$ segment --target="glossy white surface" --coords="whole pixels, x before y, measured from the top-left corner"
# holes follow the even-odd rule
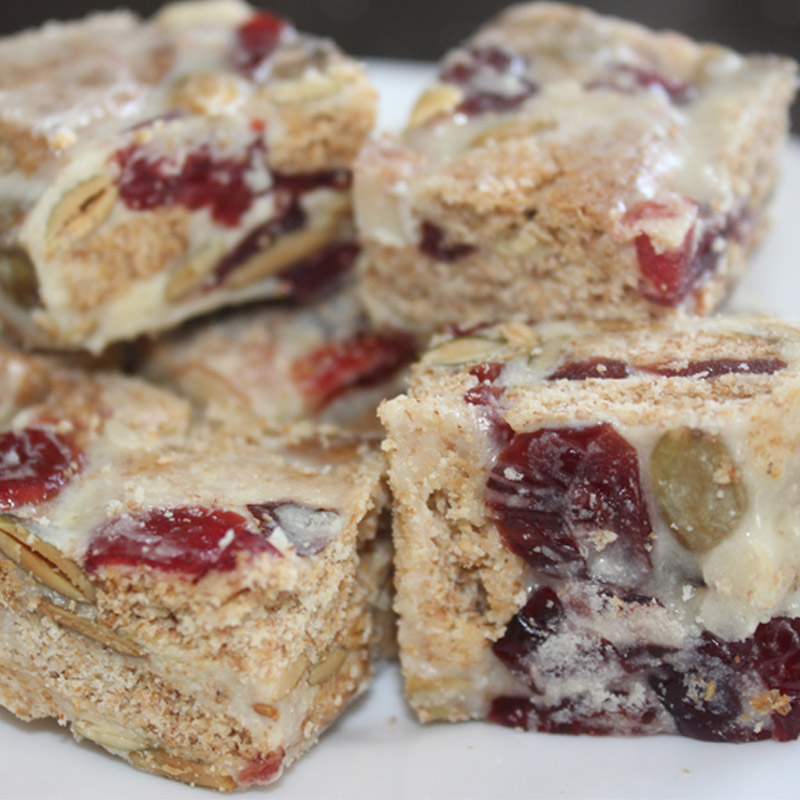
[[[611,799],[618,800],[768,797],[772,800],[800,797],[797,776],[800,742],[785,744],[767,742],[744,745],[709,744],[675,737],[628,739],[552,736],[518,732],[481,723],[419,726],[403,702],[398,669],[386,666],[368,694],[324,736],[322,742],[271,788],[251,790],[245,797],[263,796],[280,800],[307,798],[432,798],[531,798],[575,800]],[[52,722],[20,723],[0,709],[1,798],[12,800],[89,800],[97,798],[169,800],[213,795],[136,771],[93,745],[73,742],[71,735]],[[800,221],[800,142],[792,142],[775,206],[775,223],[748,275],[730,304],[736,310],[768,311],[800,322],[800,242],[794,235]],[[374,62],[370,65],[382,94],[383,127],[400,127],[421,83],[431,74],[431,67]]]

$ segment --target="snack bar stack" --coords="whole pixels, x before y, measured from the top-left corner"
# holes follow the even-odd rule
[[[1,410],[0,461],[0,702],[24,720],[53,716],[80,738],[90,739],[142,769],[191,784],[226,790],[274,781],[367,685],[374,656],[382,645],[391,554],[381,515],[387,501],[381,453],[360,439],[309,434],[305,439],[233,434],[193,412],[187,400],[139,380],[114,374],[74,372],[4,351],[0,355],[0,379],[9,389]]]
[[[373,320],[425,334],[449,325],[491,320],[616,319],[634,321],[713,312],[730,291],[766,226],[768,205],[787,128],[787,109],[795,91],[796,65],[788,59],[768,56],[744,57],[716,45],[699,45],[675,33],[659,33],[567,5],[536,3],[511,7],[444,59],[437,81],[422,94],[401,137],[387,137],[366,147],[356,164],[356,219],[365,247],[362,275],[364,297]]]
[[[408,395],[384,403],[379,413],[386,427],[394,505],[400,652],[409,700],[423,721],[480,718],[523,729],[564,733],[621,734],[675,733],[711,741],[790,740],[800,734],[800,516],[800,428],[795,411],[800,393],[800,328],[767,319],[720,317],[682,321],[679,325],[505,324],[438,341],[422,358]]]
[[[375,410],[381,400],[405,389],[408,365],[417,355],[416,343],[409,334],[392,330],[375,330],[369,323],[352,285],[316,303],[299,306],[276,306],[256,307],[189,323],[183,328],[152,343],[139,368],[149,378],[175,389],[201,407],[206,415],[229,427],[242,424],[282,433],[323,426],[375,438],[383,433]]]
[[[256,299],[307,295],[341,278],[356,257],[351,212],[351,166],[374,121],[376,96],[361,66],[343,55],[331,42],[302,34],[281,18],[234,0],[213,0],[169,5],[147,22],[125,12],[95,14],[79,22],[53,23],[0,41],[0,316],[28,346],[101,350],[110,342],[164,329],[209,310]]]

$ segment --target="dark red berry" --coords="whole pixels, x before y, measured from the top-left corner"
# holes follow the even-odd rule
[[[564,614],[562,606],[555,592],[550,587],[543,587],[535,592],[529,599],[526,604],[509,623],[503,636],[492,645],[493,652],[506,666],[514,674],[536,692],[535,686],[531,683],[527,660],[529,656],[537,650],[543,642],[559,629]]]
[[[711,379],[727,374],[750,375],[769,375],[787,367],[784,361],[777,359],[712,359],[708,360],[689,362],[686,366],[678,367],[667,365],[649,365],[641,368],[647,371],[669,377],[695,377]]]
[[[524,77],[527,66],[526,60],[519,54],[494,46],[474,46],[456,51],[448,58],[440,75],[441,81],[457,84],[464,88],[464,98],[454,111],[467,116],[475,116],[489,111],[504,112],[516,109],[527,99],[539,91],[536,85]],[[492,91],[484,88],[494,82],[507,83],[510,77],[516,84],[515,91]]]
[[[628,64],[620,63],[612,66],[607,75],[586,85],[588,90],[605,89],[626,94],[631,94],[656,88],[664,92],[672,103],[676,105],[685,105],[692,101],[696,95],[696,88],[676,78],[665,75],[655,70],[635,66]]]
[[[166,206],[181,205],[190,210],[208,208],[213,219],[220,225],[236,227],[256,196],[247,183],[246,175],[263,157],[263,147],[260,142],[253,142],[241,158],[214,158],[208,146],[202,146],[188,155],[181,166],[164,157],[155,158],[139,145],[132,145],[116,153],[114,158],[121,168],[117,183],[121,199],[131,210],[147,210]]]
[[[630,365],[620,360],[601,358],[593,358],[588,360],[563,364],[546,379],[550,381],[563,379],[568,380],[605,379],[621,379],[631,376]]]
[[[625,586],[637,583],[650,564],[646,547],[652,530],[641,487],[637,451],[607,423],[583,428],[545,428],[529,433],[518,433],[499,456],[487,480],[486,502],[493,513],[506,545],[533,566],[550,574],[589,574],[599,579]],[[598,531],[614,533],[616,537],[599,548],[587,535]]]
[[[474,246],[462,243],[449,243],[445,231],[433,223],[427,221],[422,223],[422,237],[419,245],[421,252],[436,260],[447,262],[452,262],[460,260],[469,256],[477,250]]]
[[[477,378],[479,383],[465,392],[464,398],[466,403],[478,407],[481,412],[481,422],[499,447],[504,447],[514,435],[514,431],[505,419],[501,399],[505,391],[504,387],[495,384],[503,372],[504,364],[490,362],[477,365],[469,369],[469,373]]]
[[[289,23],[284,19],[265,11],[259,11],[237,29],[235,42],[229,53],[230,62],[237,70],[250,77],[255,77],[259,67],[270,57],[280,44],[285,34],[290,28]]]
[[[656,251],[649,236],[642,234],[636,237],[635,242],[638,263],[643,279],[640,289],[641,295],[651,302],[666,306],[676,306],[683,300],[693,287],[694,281],[697,276],[692,268],[692,259],[694,232],[693,227],[686,235],[680,247],[675,250],[660,252]]]
[[[303,302],[321,297],[333,291],[350,272],[361,249],[353,242],[343,242],[327,246],[311,256],[296,263],[279,273],[278,277],[288,288],[291,299]]]
[[[73,473],[79,470],[82,463],[82,455],[73,441],[65,436],[41,429],[27,428],[18,433],[7,432],[0,435],[0,508],[5,510],[45,500],[55,495],[70,479]]]
[[[153,509],[133,515],[115,518],[95,529],[83,564],[91,573],[105,565],[148,566],[164,571],[179,573],[196,581],[212,570],[227,571],[234,569],[241,561],[252,555],[264,552],[278,553],[262,534],[248,530],[245,518],[233,511],[195,507],[178,507],[165,509]]]
[[[378,333],[365,332],[344,340],[328,342],[295,360],[290,369],[291,379],[309,406],[316,411],[321,410],[334,400],[352,389],[377,385],[391,378],[412,361],[416,354],[416,343],[408,334],[397,332]]]
[[[239,786],[248,786],[269,783],[279,771],[283,763],[285,755],[285,751],[282,747],[278,747],[277,749],[252,761],[249,765],[240,771],[236,776],[236,781]]]
[[[530,698],[517,696],[501,696],[492,700],[486,719],[493,723],[527,731],[536,729],[535,707]]]

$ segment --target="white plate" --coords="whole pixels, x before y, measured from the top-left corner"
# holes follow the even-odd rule
[[[709,744],[676,737],[629,739],[555,736],[518,732],[481,723],[418,725],[403,702],[398,669],[386,666],[371,689],[277,785],[263,793],[276,800],[297,800],[301,798],[460,798],[561,798],[668,799],[766,797],[772,800],[800,797],[797,777],[800,743]],[[53,722],[21,723],[0,709],[0,798],[40,800],[89,800],[95,798],[166,800],[211,796],[191,788],[139,772],[89,743],[76,744],[70,735]],[[800,321],[800,240],[795,236],[800,206],[800,143],[794,142],[789,150],[776,203],[773,228],[756,261],[731,303],[735,309],[767,311]],[[421,83],[431,74],[430,66],[394,64],[382,61],[369,64],[383,96],[382,111],[383,127],[400,127]],[[265,790],[252,790],[248,796],[256,797]]]

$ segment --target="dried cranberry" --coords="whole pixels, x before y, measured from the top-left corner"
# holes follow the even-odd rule
[[[236,781],[239,786],[246,786],[270,783],[280,770],[284,760],[285,752],[282,747],[278,747],[277,749],[252,761],[249,765],[240,771],[236,776]]]
[[[503,636],[492,645],[493,652],[506,666],[514,674],[525,682],[531,684],[527,664],[527,658],[540,647],[543,642],[559,629],[564,614],[562,606],[555,592],[550,587],[543,587],[535,592],[529,599],[526,604],[509,623]],[[528,687],[536,691],[532,684]]]
[[[344,169],[339,169],[308,173],[292,173],[274,172],[273,180],[276,191],[286,192],[295,199],[309,192],[324,188],[340,191],[348,191],[352,185],[352,171]]]
[[[510,441],[515,433],[504,417],[504,411],[500,400],[506,388],[495,384],[502,373],[505,364],[499,363],[483,363],[470,368],[469,373],[478,379],[479,383],[465,392],[464,399],[466,403],[481,408],[481,420],[498,446],[503,447]]]
[[[246,180],[246,175],[263,156],[263,145],[258,141],[251,144],[241,158],[214,158],[208,145],[204,145],[188,155],[180,167],[166,157],[155,158],[139,145],[132,145],[115,153],[114,158],[120,166],[118,185],[120,197],[131,210],[146,210],[166,206],[181,205],[191,210],[209,208],[212,217],[218,224],[230,227],[237,227],[243,215],[252,205],[255,195]]]
[[[612,66],[608,75],[587,85],[587,90],[605,89],[626,94],[631,94],[643,90],[649,90],[655,87],[663,91],[669,98],[671,102],[677,105],[684,105],[692,101],[696,95],[696,88],[676,78],[665,75],[655,70],[635,66],[628,64],[620,63]]]
[[[729,673],[719,669],[713,670],[713,678],[703,679],[692,673],[681,673],[666,664],[650,675],[648,682],[674,720],[680,734],[699,740],[721,742],[742,742],[770,738],[770,733],[767,729],[760,732],[743,727],[740,723],[742,708],[738,693]]]
[[[320,297],[331,292],[352,270],[353,265],[360,251],[359,246],[352,242],[343,242],[327,246],[313,255],[283,270],[278,276],[281,282],[288,286],[290,298],[303,302]]]
[[[440,81],[458,84],[464,88],[464,98],[454,111],[467,116],[475,116],[489,111],[506,112],[517,108],[526,100],[538,91],[538,86],[524,77],[527,66],[526,60],[519,54],[494,46],[475,46],[457,51],[448,58],[440,75]],[[505,90],[509,77],[516,82],[516,91],[490,91],[486,87],[493,83],[502,84]]]
[[[508,74],[520,76],[524,73],[526,65],[525,60],[517,53],[495,46],[473,46],[468,48],[457,50],[449,56],[439,77],[440,81],[464,85],[470,83],[476,78],[481,70],[487,70],[499,74]]]
[[[652,530],[640,482],[638,458],[635,449],[607,423],[583,428],[543,428],[533,432],[517,434],[499,456],[488,478],[486,501],[493,513],[506,545],[533,566],[549,574],[585,574],[620,585],[635,583],[650,566],[646,547]],[[601,543],[592,542],[587,534],[592,532],[612,532],[617,538]]]
[[[277,528],[281,529],[300,557],[315,556],[341,533],[342,523],[339,512],[329,509],[317,508],[290,500],[248,505],[248,509],[258,521],[260,529],[269,537]]]
[[[691,289],[697,277],[696,271],[692,269],[692,256],[694,233],[694,226],[686,235],[680,247],[675,250],[659,253],[654,249],[650,237],[641,233],[635,240],[637,258],[644,281],[640,287],[640,294],[651,302],[667,306],[675,306],[683,300]]]
[[[529,731],[536,729],[535,716],[535,707],[530,698],[515,696],[502,696],[493,699],[486,717],[488,721],[508,727]]]
[[[550,381],[563,379],[568,380],[582,380],[595,378],[600,379],[622,379],[630,376],[631,372],[629,365],[620,360],[601,358],[594,358],[583,361],[566,363],[561,366],[546,379]]]
[[[38,428],[27,428],[18,433],[7,432],[0,435],[0,509],[11,509],[27,504],[40,502],[54,496],[82,464],[82,455],[72,440],[62,435]]]
[[[237,29],[235,43],[229,54],[229,60],[235,69],[250,77],[254,77],[262,63],[268,59],[280,44],[287,31],[291,29],[289,23],[284,19],[265,11],[259,11]]]
[[[422,225],[422,237],[419,247],[421,252],[436,260],[447,262],[452,262],[460,260],[469,256],[477,250],[474,246],[462,243],[447,243],[447,237],[444,230],[431,222],[425,221]]]
[[[365,332],[344,340],[328,342],[295,360],[290,369],[291,379],[309,406],[318,411],[351,389],[378,385],[394,376],[406,365],[412,361],[416,354],[416,343],[410,335],[400,332],[375,333]]]
[[[731,373],[742,375],[769,375],[786,368],[787,364],[779,359],[714,359],[710,360],[689,362],[685,367],[675,367],[668,365],[650,365],[641,368],[647,371],[669,377],[698,377],[708,379]]]
[[[778,617],[758,626],[753,636],[753,657],[756,669],[769,688],[776,688],[786,694],[800,697],[800,619],[794,618]]]
[[[84,566],[91,572],[105,565],[149,566],[160,570],[179,573],[197,581],[211,570],[226,571],[234,569],[243,558],[262,552],[278,553],[262,534],[247,530],[245,519],[237,513],[226,510],[195,507],[177,507],[165,509],[153,509],[134,515],[112,519],[95,530],[85,557]]]

